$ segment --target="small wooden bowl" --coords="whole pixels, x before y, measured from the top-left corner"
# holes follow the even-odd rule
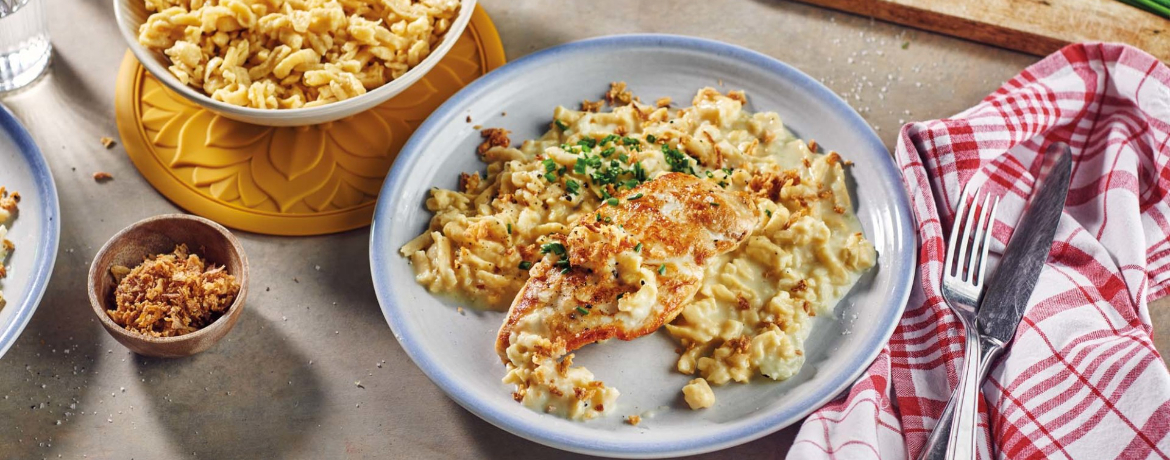
[[[210,220],[190,215],[170,214],[149,218],[133,224],[115,235],[99,250],[90,268],[88,280],[88,293],[94,313],[108,332],[120,343],[139,355],[169,358],[189,356],[208,349],[229,332],[238,320],[244,305],[248,287],[248,262],[241,244],[226,228]],[[240,285],[240,291],[228,311],[211,324],[193,333],[175,337],[152,337],[127,330],[113,321],[105,310],[114,308],[114,291],[118,284],[109,270],[116,265],[135,267],[152,255],[171,253],[177,244],[186,244],[192,253],[197,254],[209,263],[224,266],[228,273],[235,276]]]

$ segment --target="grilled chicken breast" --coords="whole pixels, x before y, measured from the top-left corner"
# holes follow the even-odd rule
[[[712,183],[687,174],[669,173],[635,188],[574,223],[567,235],[557,235],[542,247],[545,257],[531,268],[530,277],[513,302],[497,337],[496,350],[505,363],[509,363],[508,349],[522,331],[549,339],[552,349],[539,351],[539,355],[556,358],[587,344],[615,337],[626,341],[651,333],[674,319],[702,285],[707,260],[738,247],[757,225],[760,213],[753,198],[743,192],[729,192]]]

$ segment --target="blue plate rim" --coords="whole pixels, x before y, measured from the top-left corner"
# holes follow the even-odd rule
[[[881,163],[880,178],[891,182],[899,193],[891,199],[892,215],[901,231],[895,233],[901,253],[881,256],[911,261],[916,260],[917,235],[913,231],[909,200],[902,186],[901,176],[889,152],[868,123],[842,99],[818,81],[782,61],[740,46],[703,38],[666,34],[623,34],[581,40],[538,51],[506,64],[467,85],[441,105],[422,123],[401,150],[381,190],[370,232],[370,258],[372,279],[378,301],[389,326],[403,349],[428,378],[461,406],[488,422],[515,435],[556,448],[586,454],[633,458],[673,457],[714,451],[757,439],[787,426],[815,411],[849,388],[872,363],[892,335],[903,313],[910,294],[914,271],[914,263],[896,264],[894,279],[903,281],[889,294],[895,310],[877,327],[880,332],[864,347],[871,352],[853,359],[853,372],[839,375],[817,391],[807,404],[778,411],[751,424],[732,431],[715,430],[712,434],[677,442],[647,441],[617,442],[529,425],[508,413],[476,405],[474,396],[462,390],[454,377],[443,372],[437,364],[427,357],[411,332],[400,327],[405,322],[392,294],[392,286],[384,285],[389,277],[387,256],[397,257],[397,248],[384,247],[390,243],[379,237],[380,222],[391,225],[393,199],[387,192],[396,188],[409,172],[402,165],[411,164],[422,153],[420,146],[450,119],[458,118],[462,103],[492,89],[499,82],[555,59],[560,54],[636,46],[647,47],[680,48],[735,58],[782,75],[797,84],[796,91],[804,91],[823,101],[866,138],[872,150],[885,153],[889,161]]]
[[[0,103],[0,132],[11,137],[34,173],[37,185],[37,192],[44,201],[42,210],[48,219],[47,231],[36,245],[36,253],[41,257],[35,262],[30,280],[29,295],[24,298],[19,305],[8,305],[3,308],[16,308],[15,320],[0,332],[0,359],[10,349],[29,322],[43,297],[55,265],[60,233],[60,211],[58,194],[52,173],[43,155],[30,134],[10,110],[4,105]]]

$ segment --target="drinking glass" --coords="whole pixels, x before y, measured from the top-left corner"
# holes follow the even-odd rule
[[[0,92],[11,91],[29,84],[42,74],[49,64],[52,49],[48,36],[44,10],[47,0],[0,0]]]

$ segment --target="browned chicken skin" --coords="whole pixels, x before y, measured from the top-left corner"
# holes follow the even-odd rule
[[[587,344],[615,337],[630,340],[653,332],[676,317],[702,284],[706,262],[713,257],[737,248],[750,234],[757,224],[760,213],[753,198],[742,192],[729,192],[712,183],[687,174],[669,173],[628,191],[618,199],[618,205],[604,205],[595,213],[573,222],[568,235],[555,235],[552,242],[545,245],[547,255],[531,269],[529,279],[513,302],[498,335],[496,348],[504,363],[508,362],[506,351],[515,333],[522,329],[548,337],[556,349],[544,351],[550,356],[560,356]],[[534,323],[529,315],[539,315]]]

